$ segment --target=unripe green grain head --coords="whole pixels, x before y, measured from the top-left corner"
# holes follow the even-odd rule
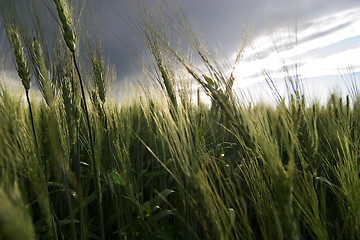
[[[56,6],[59,18],[61,22],[63,31],[63,36],[67,46],[68,46],[69,50],[73,53],[75,52],[76,46],[75,39],[76,39],[74,31],[73,31],[71,18],[69,13],[69,9],[67,4],[65,0],[54,0],[54,2]]]
[[[25,89],[27,92],[30,88],[30,74],[27,68],[23,52],[23,48],[20,39],[18,32],[16,28],[12,26],[13,27],[9,27],[8,31],[10,38],[15,58],[17,69],[18,74]]]
[[[34,56],[35,71],[35,75],[39,85],[40,90],[48,106],[52,105],[54,101],[54,91],[49,80],[49,75],[46,67],[42,50],[41,46],[39,41],[35,40],[34,40],[32,44]]]
[[[102,63],[94,56],[92,59],[95,81],[96,85],[97,85],[99,97],[102,102],[105,102],[106,90],[106,88],[104,80],[104,72]]]

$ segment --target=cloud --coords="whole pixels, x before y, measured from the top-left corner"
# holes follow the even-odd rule
[[[273,52],[275,43],[282,58],[290,58],[296,54],[305,58],[327,57],[326,51],[335,51],[334,49],[346,50],[345,46],[340,48],[337,44],[356,35],[359,28],[359,10],[360,4],[358,0],[305,0],[299,1],[277,0],[270,1],[264,0],[243,1],[233,0],[172,0],[181,6],[196,23],[197,27],[206,40],[216,44],[224,57],[231,59],[238,47],[240,46],[247,29],[251,29],[249,35],[252,42],[252,48],[248,48],[245,53],[244,60],[247,65],[244,69],[256,71],[255,64],[249,63],[255,55],[269,66],[275,65],[277,56]],[[101,19],[100,28],[105,54],[116,67],[118,75],[120,81],[134,72],[141,71],[141,67],[138,66],[139,58],[146,50],[137,37],[135,31],[127,24],[132,22],[129,18],[133,11],[131,7],[135,0],[87,0],[86,6],[94,12]],[[296,22],[298,26],[298,47],[294,48],[294,33]],[[157,0],[142,0],[148,3],[155,2]],[[245,76],[254,76],[257,72],[252,72]],[[321,48],[323,52],[316,51]],[[242,77],[246,73],[242,72]]]
[[[237,78],[237,86],[242,87],[248,86],[250,81],[258,82],[263,80],[262,70],[265,69],[272,73],[273,79],[280,79],[287,76],[282,67],[286,67],[291,75],[299,74],[303,77],[310,78],[333,75],[339,75],[339,71],[343,71],[350,65],[356,64],[360,56],[360,34],[357,29],[360,29],[360,16],[358,16],[359,8],[336,12],[335,13],[317,18],[305,23],[297,32],[290,32],[283,28],[279,28],[271,35],[262,35],[254,39],[252,44],[246,50],[245,61],[239,64],[236,72]],[[298,42],[294,41],[297,33]]]

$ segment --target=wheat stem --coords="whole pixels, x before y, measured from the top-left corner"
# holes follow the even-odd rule
[[[95,175],[96,177],[95,186],[97,195],[98,203],[98,208],[100,220],[100,225],[101,239],[105,239],[104,228],[103,218],[102,205],[101,187],[100,180],[100,173],[97,166],[95,156],[95,151],[94,142],[92,134],[90,121],[85,94],[82,78],[78,67],[76,59],[75,52],[72,52],[73,60],[76,71],[79,78],[84,107],[83,107],[85,112],[86,122],[87,122],[90,141],[91,149],[92,154],[91,155],[94,168]]]
[[[29,90],[26,90],[26,96],[29,108],[30,118],[32,126],[32,132],[33,130],[35,145],[38,152],[39,149],[38,142],[36,133],[34,121],[32,109],[29,96]]]

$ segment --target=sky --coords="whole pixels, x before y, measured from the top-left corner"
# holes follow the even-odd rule
[[[254,0],[250,1],[240,0],[180,0],[176,1],[193,20],[203,36],[217,47],[221,56],[231,64],[247,33],[248,39],[242,60],[236,69],[236,77],[235,86],[239,88],[246,88],[250,86],[258,86],[258,82],[264,82],[263,72],[264,68],[271,73],[272,78],[281,81],[284,77],[283,66],[288,66],[291,75],[295,75],[294,65],[297,64],[297,72],[303,80],[308,91],[314,94],[320,94],[338,88],[344,88],[345,84],[340,74],[346,75],[350,68],[354,71],[358,71],[360,56],[360,0]],[[132,79],[139,68],[138,64],[132,51],[138,52],[144,51],[133,30],[126,23],[130,10],[129,1],[123,0],[89,0],[90,4],[95,4],[96,8],[101,20],[101,29],[103,37],[105,52],[117,69],[119,79]],[[148,0],[149,3],[156,1]]]
[[[264,86],[264,70],[270,73],[272,78],[281,84],[285,76],[282,67],[286,66],[291,76],[297,73],[303,80],[306,90],[313,95],[323,95],[336,88],[344,90],[346,86],[343,79],[349,71],[359,72],[360,50],[360,0],[209,0],[171,0],[177,3],[195,24],[201,35],[218,50],[218,62],[226,61],[231,65],[235,60],[236,53],[243,44],[243,40],[247,35],[247,40],[242,59],[235,69],[236,78],[234,86],[240,89],[245,89]],[[86,4],[100,22],[96,25],[100,28],[105,55],[116,68],[119,82],[136,81],[141,75],[142,69],[139,62],[139,56],[145,55],[145,48],[130,25],[134,24],[128,18],[133,12],[132,7],[134,2],[139,0],[85,0]],[[156,0],[143,0],[150,4],[155,4]]]

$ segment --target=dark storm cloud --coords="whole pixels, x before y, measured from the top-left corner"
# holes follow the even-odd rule
[[[180,0],[176,1],[189,15],[193,19],[201,33],[209,41],[219,45],[223,56],[228,56],[235,51],[241,44],[247,29],[250,29],[250,36],[254,37],[259,34],[268,33],[280,26],[287,26],[295,30],[295,23],[300,28],[311,27],[312,19],[324,16],[355,7],[360,5],[359,1],[351,0],[344,0],[340,1],[334,0],[305,0],[299,1],[277,0],[258,0],[250,1],[228,0]],[[133,30],[129,27],[125,21],[130,21],[127,16],[132,11],[130,7],[131,1],[121,0],[107,0],[97,1],[93,0],[89,3],[95,3],[102,22],[102,33],[104,40],[105,52],[109,57],[112,63],[116,65],[119,78],[129,75],[136,70],[136,57],[130,52],[133,51],[137,52],[143,50]],[[319,32],[302,40],[307,41],[330,33],[344,27],[346,25],[341,25],[324,32]],[[155,2],[155,0],[147,0],[148,3]],[[285,48],[290,46],[281,46]],[[266,56],[265,52],[261,53]]]
[[[188,15],[191,21],[195,22],[197,28],[205,39],[212,43],[221,45],[220,49],[224,51],[223,57],[239,47],[247,29],[251,21],[253,22],[257,21],[256,17],[261,15],[261,1],[251,1],[252,3],[245,1],[242,3],[236,0],[226,0],[222,1],[214,0],[203,0],[199,1],[186,0],[182,1],[176,1],[179,5]],[[102,0],[101,3],[93,0],[89,2],[98,8],[97,14],[100,15],[103,40],[106,54],[110,59],[112,63],[116,65],[118,76],[122,78],[136,71],[138,57],[133,55],[132,51],[137,53],[144,50],[133,29],[127,23],[134,24],[128,16],[132,14],[131,1],[107,0]],[[157,2],[154,0],[149,0],[148,2]]]
[[[249,29],[250,39],[261,34],[270,34],[272,31],[280,26],[287,26],[295,30],[295,23],[302,29],[313,26],[313,19],[351,8],[360,7],[360,2],[356,0],[256,0],[249,1],[243,0],[174,0],[172,1],[177,2],[196,24],[201,34],[208,42],[213,43],[222,51],[220,55],[227,57],[234,53],[241,45],[247,29]],[[145,49],[137,37],[135,31],[127,24],[134,24],[128,16],[133,14],[132,6],[135,0],[86,0],[89,9],[99,16],[100,20],[100,29],[103,42],[105,55],[116,67],[119,79],[121,79],[141,69],[138,65],[139,57]],[[320,32],[305,39],[302,41],[308,41],[314,38],[327,34],[331,31],[336,31],[343,26],[332,29],[327,32]],[[142,0],[148,3],[155,5],[156,0]],[[266,57],[266,52],[261,53]]]
[[[141,45],[134,31],[130,26],[131,22],[128,15],[131,14],[131,1],[117,0],[88,0],[88,10],[92,11],[99,16],[100,22],[100,30],[105,55],[109,60],[111,65],[115,65],[118,77],[120,80],[124,78],[137,70],[138,58],[134,53],[137,53]]]

